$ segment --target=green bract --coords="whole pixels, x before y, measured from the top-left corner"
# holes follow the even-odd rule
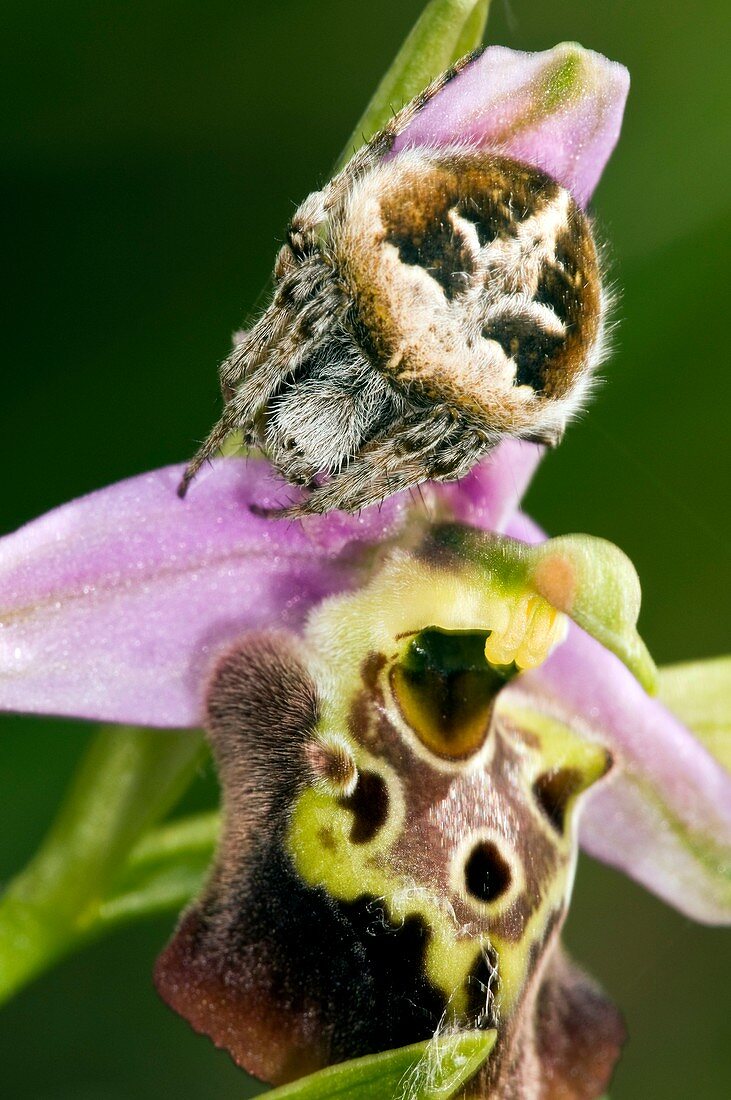
[[[349,1100],[448,1100],[469,1080],[488,1057],[496,1039],[495,1030],[443,1034],[423,1043],[354,1060],[322,1070],[290,1085],[273,1090],[267,1094],[273,1100],[328,1100],[336,1098]]]

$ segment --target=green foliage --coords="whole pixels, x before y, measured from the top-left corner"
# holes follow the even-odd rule
[[[659,695],[662,702],[686,724],[691,728],[708,749],[727,769],[731,772],[731,655],[703,661],[678,663],[661,669],[659,680]]]
[[[175,843],[165,831],[151,834],[139,852],[138,841],[173,807],[193,777],[204,752],[202,735],[194,732],[146,731],[118,727],[103,729],[91,743],[49,833],[33,860],[10,884],[0,899],[0,1003],[68,952],[99,934],[105,922],[126,911],[128,916],[146,914],[159,908],[163,886],[180,901],[184,884],[188,891],[196,885],[191,879],[191,827],[184,832],[189,844]],[[163,872],[167,858],[167,880]]]
[[[418,1100],[448,1100],[472,1077],[489,1055],[498,1034],[492,1030],[450,1033],[439,1035],[426,1042],[357,1059],[330,1067],[267,1094],[270,1100]]]

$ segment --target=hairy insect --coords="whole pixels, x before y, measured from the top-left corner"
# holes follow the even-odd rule
[[[200,467],[234,429],[242,429],[247,442],[260,448],[288,482],[308,488],[305,499],[274,514],[293,517],[339,509],[353,512],[428,479],[447,481],[459,478],[507,435],[556,445],[569,419],[581,408],[602,353],[604,305],[599,262],[589,220],[566,189],[537,169],[471,145],[391,148],[426,103],[473,58],[466,58],[395,115],[323,190],[312,193],[295,212],[276,262],[274,298],[262,316],[240,339],[219,370],[226,410],[186,470],[179,492],[182,496]]]

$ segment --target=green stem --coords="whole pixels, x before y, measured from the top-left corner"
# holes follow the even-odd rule
[[[339,163],[341,169],[353,153],[388,121],[395,111],[425,88],[432,80],[457,60],[477,47],[482,42],[491,0],[431,0],[409,34],[382,80],[353,132]]]
[[[98,733],[85,754],[68,794],[46,838],[33,860],[11,883],[0,900],[0,1003],[51,963],[95,933],[98,915],[107,891],[137,840],[169,810],[188,784],[201,759],[204,743],[199,733],[106,728]]]
[[[142,839],[130,854],[113,892],[109,894],[99,908],[98,919],[100,930],[128,921],[167,911],[178,912],[199,892],[214,855],[219,832],[220,817],[216,810],[176,821],[154,830]]]

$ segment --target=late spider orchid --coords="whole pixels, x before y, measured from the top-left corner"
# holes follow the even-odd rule
[[[640,597],[635,571],[621,551],[600,539],[577,535],[548,540],[518,506],[543,451],[536,444],[506,441],[459,483],[425,485],[421,496],[397,495],[355,517],[337,513],[292,523],[260,514],[277,503],[281,486],[261,459],[216,460],[182,503],[175,494],[181,467],[154,471],[73,501],[0,541],[0,707],[162,728],[207,726],[223,787],[223,832],[212,874],[157,964],[157,986],[170,1004],[260,1078],[278,1084],[337,1061],[418,1042],[451,1027],[492,1031],[490,1055],[469,1087],[471,1096],[591,1099],[604,1093],[623,1039],[621,1019],[602,993],[562,952],[559,933],[568,907],[579,843],[699,921],[731,923],[731,774],[656,697],[656,669],[636,631]],[[420,115],[405,139],[412,144],[459,140],[489,144],[554,176],[585,206],[617,138],[628,81],[624,69],[574,45],[536,56],[491,48]],[[0,905],[0,954],[6,909]]]

